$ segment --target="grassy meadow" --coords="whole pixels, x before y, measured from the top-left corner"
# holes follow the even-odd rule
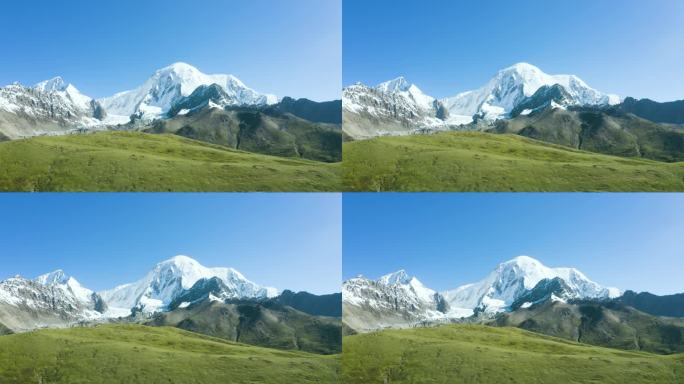
[[[546,384],[551,383],[600,384],[651,384],[684,382],[684,354],[660,355],[591,346],[513,328],[502,328],[477,325],[445,325],[440,327],[382,331],[343,337],[342,378],[344,383],[384,384],[389,383],[439,383],[480,384],[497,383]]]
[[[11,335],[0,336],[0,378],[2,383],[127,383],[176,383],[180,384],[245,383],[337,383],[339,374],[339,355],[328,356],[250,346],[167,327],[149,327],[138,325],[106,325],[90,328],[51,329]]]
[[[494,192],[517,191],[684,191],[684,162],[668,163],[636,158],[612,156],[577,150],[509,134],[495,134],[475,132],[444,132],[439,134],[387,137],[343,143],[343,184],[346,191],[490,191]]]
[[[40,137],[4,142],[0,142],[0,191],[180,191],[340,191],[341,168],[339,163],[326,163],[308,160],[264,155],[229,149],[222,146],[205,143],[168,134],[150,134],[135,132],[101,132],[92,134]]]

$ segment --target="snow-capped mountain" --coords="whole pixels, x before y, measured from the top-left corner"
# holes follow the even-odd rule
[[[77,280],[67,275],[61,269],[51,273],[40,276],[33,280],[17,277],[7,279],[0,282],[0,323],[14,331],[24,331],[42,327],[61,327],[82,321],[95,320],[103,317],[106,306],[99,295],[88,289],[81,286]]]
[[[454,128],[467,129],[465,125],[477,120],[491,121],[511,117],[513,111],[523,103],[536,104],[535,109],[544,106],[558,107],[611,105],[620,103],[620,99],[617,95],[607,94],[593,89],[577,76],[571,75],[548,75],[533,65],[525,63],[519,63],[501,70],[481,88],[460,93],[455,96],[438,100],[422,92],[415,84],[411,84],[402,77],[382,83],[373,88],[359,83],[343,89],[343,107],[344,129],[347,134],[356,139],[362,139],[385,135],[401,135]],[[524,114],[532,112],[534,108],[522,108],[516,114]]]
[[[476,283],[465,285],[443,293],[450,306],[456,308],[470,309],[487,313],[494,313],[507,310],[519,298],[537,285],[541,280],[559,278],[568,286],[568,298],[596,299],[617,297],[621,293],[615,288],[605,288],[590,280],[581,272],[573,268],[548,268],[536,259],[526,256],[519,256],[513,259],[500,264],[484,279]]]
[[[119,286],[111,290],[99,292],[109,307],[109,315],[127,316],[133,310],[148,313],[166,310],[171,303],[180,295],[192,287],[199,279],[217,277],[227,288],[228,298],[249,298],[256,299],[276,296],[278,292],[273,288],[260,286],[248,280],[239,272],[231,268],[208,268],[203,266],[195,260],[186,256],[176,256],[168,260],[158,263],[144,278],[136,282]]]
[[[343,89],[343,115],[345,119],[345,130],[355,137],[378,136],[375,132],[364,132],[369,121],[371,125],[380,125],[385,134],[406,134],[417,128],[428,127],[446,127],[445,121],[448,117],[448,113],[440,101],[423,93],[415,84],[409,83],[404,77],[399,77],[372,87],[358,83]]]
[[[60,77],[55,78],[41,82],[32,87],[27,87],[17,83],[0,88],[0,130],[10,138],[19,138],[47,134],[58,134],[81,128],[90,128],[102,125],[106,117],[106,113],[101,105],[96,101],[80,92],[74,85],[67,83]]]
[[[176,63],[158,70],[138,88],[118,93],[110,97],[103,98],[100,101],[109,114],[121,117],[126,120],[133,115],[144,120],[150,120],[162,117],[182,98],[188,96],[200,86],[216,84],[223,88],[227,96],[226,105],[256,105],[273,104],[277,102],[277,97],[269,94],[261,94],[248,87],[233,75],[219,74],[208,75],[201,72],[196,68],[186,63]]]
[[[476,90],[463,92],[451,97],[441,99],[454,120],[460,117],[473,117],[488,120],[494,120],[507,117],[514,108],[526,98],[532,96],[537,90],[543,86],[561,85],[569,95],[568,105],[607,105],[618,104],[620,100],[619,96],[605,93],[593,89],[577,76],[573,75],[550,75],[545,73],[538,68],[528,63],[518,63],[500,71],[482,87]]]
[[[343,283],[344,322],[357,331],[365,331],[388,327],[409,327],[422,322],[441,322],[461,319],[480,313],[487,315],[523,308],[547,301],[566,301],[574,299],[605,299],[617,297],[621,294],[618,289],[602,287],[574,268],[549,268],[529,256],[520,256],[500,264],[483,280],[440,293],[426,287],[415,278],[401,271],[386,275],[377,280],[372,280],[362,277],[353,278]]]
[[[345,281],[342,290],[343,311],[346,322],[353,328],[359,330],[367,330],[388,327],[399,327],[410,324],[444,318],[449,308],[440,294],[424,286],[417,278],[409,276],[403,269],[374,280],[368,279],[362,276]]]

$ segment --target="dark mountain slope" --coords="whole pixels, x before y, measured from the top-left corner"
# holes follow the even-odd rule
[[[628,157],[641,157],[655,160],[671,162],[684,160],[684,127],[655,123],[630,114],[618,113],[596,108],[572,108],[567,110],[559,108],[548,108],[536,113],[525,116],[521,115],[509,120],[499,120],[489,131],[495,133],[512,133],[547,142],[598,153]]]
[[[684,352],[684,321],[660,318],[642,312],[630,307],[610,302],[578,301],[570,303],[548,302],[512,312],[499,314],[491,324],[498,326],[513,326],[535,332],[593,345],[630,350],[639,350],[664,354]]]
[[[316,295],[306,292],[299,292],[295,293],[289,290],[285,290],[277,297],[271,300],[282,305],[289,306],[300,311],[317,316],[342,317],[342,297],[341,293],[337,293],[324,295]]]
[[[328,162],[336,162],[341,160],[341,132],[337,127],[325,124],[313,123],[290,114],[276,113],[269,114],[259,108],[247,107],[236,107],[224,109],[212,107],[203,107],[183,115],[177,115],[170,119],[157,121],[142,130],[152,133],[172,133],[189,138],[250,152],[287,157],[295,157]]]
[[[204,300],[184,308],[178,308],[169,312],[159,313],[144,324],[156,326],[171,326],[228,340],[267,347],[291,350],[299,350],[323,354],[339,353],[341,349],[341,324],[339,319],[312,316],[288,307],[269,302],[241,301],[228,301],[224,303],[219,301]]]
[[[295,99],[288,97],[284,97],[279,103],[269,107],[282,113],[288,113],[309,121],[313,122],[335,124],[342,124],[342,104],[341,100],[337,100],[322,102],[316,102],[305,98]]]
[[[684,317],[684,293],[660,296],[645,292],[638,293],[628,290],[620,297],[613,300],[616,302],[625,305],[633,307],[643,312],[658,316],[680,317]]]
[[[673,101],[660,103],[649,99],[642,99],[638,100],[628,96],[622,103],[616,106],[615,109],[627,113],[631,113],[635,115],[651,121],[661,123],[684,124],[684,100]]]

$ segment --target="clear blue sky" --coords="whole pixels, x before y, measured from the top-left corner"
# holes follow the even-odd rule
[[[341,291],[341,194],[283,194],[241,193],[221,194],[127,193],[65,194],[0,194],[0,234],[0,280],[18,274],[29,278],[61,268],[92,290],[106,289],[141,278],[157,263],[179,254],[191,256],[207,267],[233,267],[258,284],[274,286],[280,289],[303,290],[319,294]]]
[[[398,0],[345,0],[343,11],[343,81],[346,86],[359,81],[372,85],[403,74],[427,93],[437,97],[452,96],[459,92],[480,87],[499,70],[518,62],[530,62],[550,74],[568,73],[578,75],[594,88],[623,96],[646,97],[661,101],[684,99],[684,2],[679,0],[657,0],[645,2],[640,0],[604,1],[588,0],[558,1],[530,0],[509,1],[491,0],[426,0],[422,1]]]
[[[0,45],[3,49],[0,64],[0,86],[18,81],[26,85],[59,75],[89,96],[98,98],[138,86],[156,70],[177,61],[190,63],[206,73],[229,73],[238,77],[248,86],[260,92],[319,100],[339,99],[341,91],[341,0],[252,0],[232,1],[220,0],[188,1],[174,0],[60,1],[3,1],[0,28]]]
[[[453,193],[419,194],[396,193],[392,194],[343,194],[343,278],[347,279],[360,274],[372,278],[403,268],[430,287],[439,291],[481,280],[499,263],[520,255],[533,256],[549,267],[569,266],[578,268],[591,279],[603,285],[662,294],[684,292],[682,273],[684,269],[684,194],[590,194],[582,193],[560,194]]]

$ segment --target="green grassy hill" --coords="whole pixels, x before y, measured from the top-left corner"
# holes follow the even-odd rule
[[[249,346],[171,328],[148,327],[136,325],[109,325],[92,328],[78,328],[55,330],[42,330],[29,333],[0,336],[0,375],[2,383],[94,383],[180,383],[184,384],[243,383],[338,383],[339,356],[326,356]]]
[[[173,135],[161,135],[127,132],[101,132],[96,134],[41,137],[0,143],[0,191],[335,191],[340,189],[340,165],[299,159],[294,159],[263,155],[228,149],[224,147],[183,138]]]
[[[577,150],[513,135],[469,132],[446,132],[437,134],[394,137],[382,137],[368,140],[345,143],[343,147],[343,186],[350,191],[684,191],[684,163],[667,163],[635,158],[611,156]]]
[[[684,355],[656,355],[640,352],[632,352],[589,346],[513,328],[499,328],[471,325],[451,325],[439,327],[384,331],[343,337],[342,377],[344,383],[441,383],[478,384],[497,383],[566,383],[639,384],[674,383],[684,381]]]

